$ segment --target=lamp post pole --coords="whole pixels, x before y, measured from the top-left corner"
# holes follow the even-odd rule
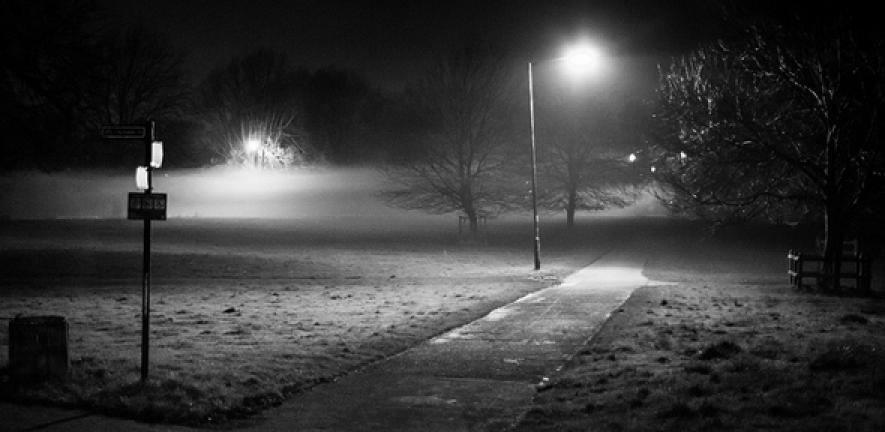
[[[539,271],[541,266],[540,259],[540,237],[539,220],[537,198],[537,188],[538,184],[537,175],[537,158],[535,132],[535,117],[534,100],[533,77],[533,64],[531,60],[527,62],[530,120],[531,152],[532,176],[532,199],[534,246],[534,269]],[[595,58],[599,55],[589,44],[583,43],[573,47],[567,51],[564,57],[554,59],[551,61],[566,61],[572,69],[579,68],[585,71],[588,66],[595,62]]]
[[[534,251],[534,269],[539,271],[541,266],[540,259],[540,240],[539,219],[537,207],[537,162],[535,132],[534,96],[533,87],[533,65],[530,60],[528,63],[528,82],[529,98],[530,120],[531,150],[532,178],[532,205],[533,215]]]

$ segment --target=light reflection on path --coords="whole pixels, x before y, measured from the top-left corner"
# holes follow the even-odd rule
[[[585,289],[606,289],[619,288],[623,286],[632,286],[637,287],[649,285],[669,285],[673,283],[650,280],[644,276],[642,267],[606,266],[601,266],[591,265],[575,272],[567,277],[560,286],[563,287],[571,287]]]
[[[634,259],[607,259],[607,253],[600,260],[567,276],[561,284],[537,291],[492,311],[473,323],[452,330],[431,340],[433,345],[471,337],[471,328],[475,325],[481,326],[495,323],[496,326],[509,326],[508,321],[518,323],[527,319],[519,315],[526,314],[527,308],[531,308],[531,320],[543,319],[561,313],[562,309],[570,306],[562,303],[586,303],[590,309],[585,309],[588,315],[601,315],[607,318],[612,310],[627,300],[634,290],[645,286],[670,285],[674,283],[650,280],[643,275],[643,266]]]

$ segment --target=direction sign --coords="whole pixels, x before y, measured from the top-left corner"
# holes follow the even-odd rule
[[[166,220],[167,198],[167,194],[163,193],[146,193],[130,192],[128,195],[128,208],[127,219],[133,219]]]
[[[114,139],[141,139],[145,138],[147,131],[146,125],[106,125],[101,127],[101,135],[103,138]]]

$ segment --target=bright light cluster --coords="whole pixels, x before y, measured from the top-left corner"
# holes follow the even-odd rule
[[[246,151],[250,153],[253,153],[259,150],[261,145],[261,141],[257,138],[250,138],[246,140],[245,147]]]
[[[601,68],[603,56],[601,50],[588,42],[584,42],[567,48],[562,58],[567,74],[574,76],[582,76],[593,75]]]

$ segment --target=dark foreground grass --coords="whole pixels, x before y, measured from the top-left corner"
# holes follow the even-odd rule
[[[70,322],[71,373],[68,379],[13,389],[9,378],[0,370],[0,396],[10,401],[61,404],[142,420],[203,425],[247,417],[295,393],[402,350],[546,285],[591,261],[603,251],[629,244],[649,259],[646,276],[678,284],[640,289],[550,386],[540,391],[520,430],[713,430],[717,429],[872,430],[883,425],[883,347],[885,307],[880,300],[829,297],[795,292],[786,287],[784,252],[794,245],[794,232],[767,231],[735,236],[719,243],[704,239],[698,225],[677,221],[647,220],[593,221],[570,231],[547,227],[543,252],[544,275],[531,272],[530,224],[492,224],[488,245],[463,245],[451,240],[452,227],[416,226],[408,229],[320,223],[309,227],[295,222],[178,220],[156,228],[151,378],[146,386],[139,385],[139,230],[124,221],[57,221],[0,223],[0,316],[60,314]],[[6,334],[0,330],[0,369],[5,362]]]
[[[708,431],[716,430],[885,431],[885,300],[794,292],[786,282],[785,263],[776,242],[746,250],[746,245],[687,242],[671,242],[667,247],[652,242],[648,247],[656,252],[646,268],[647,277],[676,283],[640,288],[611,318],[602,329],[547,386],[539,389],[532,406],[515,429],[521,431]]]
[[[0,223],[0,318],[21,315],[62,315],[69,324],[70,374],[65,379],[17,386],[2,368],[8,362],[6,321],[0,321],[0,399],[20,403],[47,403],[147,421],[205,425],[245,418],[286,399],[290,395],[396,353],[547,285],[591,261],[600,252],[592,247],[576,247],[545,254],[545,274],[531,272],[531,249],[512,247],[521,229],[504,228],[490,236],[490,245],[465,245],[451,239],[452,227],[370,228],[319,223],[307,227],[295,222],[253,221],[169,221],[157,228],[153,266],[155,277],[152,297],[150,378],[145,386],[139,382],[140,324],[140,244],[137,230],[116,221],[41,221]]]

